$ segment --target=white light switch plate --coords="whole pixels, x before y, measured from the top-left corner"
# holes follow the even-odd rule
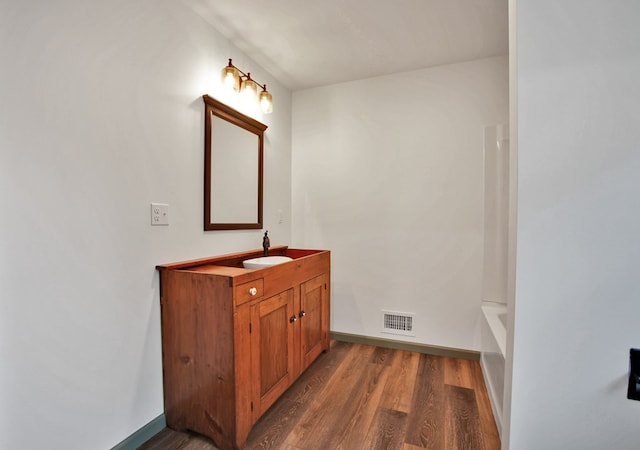
[[[164,225],[169,225],[169,217],[168,212],[169,204],[151,203],[151,226]]]

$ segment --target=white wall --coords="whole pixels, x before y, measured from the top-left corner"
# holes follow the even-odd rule
[[[483,126],[506,122],[508,113],[508,65],[506,56],[363,80],[296,92],[293,97],[293,245],[332,249],[332,330],[370,336],[410,340],[434,345],[477,350],[482,276]],[[416,313],[416,338],[407,338],[381,333],[381,309]]]
[[[640,402],[626,400],[629,347],[640,347],[640,314],[638,262],[640,258],[640,211],[637,204],[640,187],[640,138],[639,91],[640,55],[638,28],[640,5],[636,0],[577,0],[560,2],[549,0],[519,0],[517,6],[518,219],[515,314],[512,338],[513,362],[509,442],[512,449],[638,449],[638,421],[640,417]]]
[[[266,122],[265,175],[265,224],[275,244],[290,242],[291,128],[290,94],[180,2],[160,0],[89,2],[77,0],[55,1],[1,2],[0,7],[0,215],[0,448],[63,448],[67,449],[110,448],[163,412],[158,281],[155,264],[260,247],[262,231],[203,232],[203,93],[226,100],[219,90],[219,72],[229,57],[269,86],[274,96],[274,114],[256,119]],[[150,227],[150,202],[170,203],[170,226]],[[277,209],[283,209],[286,222],[277,225]]]

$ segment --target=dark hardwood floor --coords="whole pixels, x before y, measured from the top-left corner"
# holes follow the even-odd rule
[[[329,352],[321,356],[255,425],[244,449],[324,450],[343,449],[388,449],[415,450],[423,448],[434,450],[500,450],[500,442],[479,363],[474,361],[333,341]],[[216,448],[212,441],[202,436],[165,429],[141,446],[140,450],[212,450]]]

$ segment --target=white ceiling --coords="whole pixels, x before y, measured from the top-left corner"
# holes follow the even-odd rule
[[[192,8],[248,56],[291,90],[295,90],[394,73],[508,54],[508,0],[269,0],[183,0]],[[252,68],[239,67],[246,72]]]

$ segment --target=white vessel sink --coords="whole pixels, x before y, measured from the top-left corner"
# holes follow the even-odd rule
[[[259,269],[287,262],[292,260],[292,258],[284,256],[269,256],[263,257],[255,258],[243,261],[243,266],[248,269]]]

